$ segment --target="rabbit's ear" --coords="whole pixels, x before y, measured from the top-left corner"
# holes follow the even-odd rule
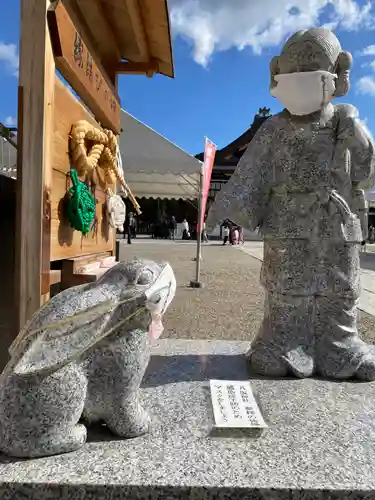
[[[162,271],[152,284],[144,292],[147,298],[146,307],[152,312],[157,311],[161,314],[164,314],[166,310],[169,306],[175,295],[176,289],[176,281],[172,267],[168,263],[164,263],[162,269]]]
[[[13,361],[13,372],[22,375],[29,375],[55,371],[69,363],[79,359],[85,352],[107,336],[112,333],[116,325],[112,325],[110,320],[113,313],[119,304],[114,301],[106,300],[101,303],[73,316],[58,320],[53,324],[44,323],[37,329],[30,325],[26,332],[18,336],[11,347],[10,353]],[[133,315],[138,306],[145,302],[145,298],[141,298],[139,294],[134,294],[127,299],[129,313],[129,317]],[[126,319],[120,318],[121,322]]]

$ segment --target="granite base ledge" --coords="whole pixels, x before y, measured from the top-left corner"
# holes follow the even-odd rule
[[[88,441],[82,449],[70,454],[33,460],[16,460],[0,455],[0,500],[66,500],[137,500],[212,499],[283,500],[375,500],[375,406],[375,383],[334,382],[312,379],[300,380],[292,379],[276,380],[252,378],[251,383],[269,428],[260,438],[212,437],[213,421],[209,390],[209,379],[244,380],[249,378],[245,355],[249,343],[243,342],[177,340],[165,339],[156,344],[142,388],[142,397],[153,418],[152,434],[130,440],[118,440],[104,428],[90,428]]]

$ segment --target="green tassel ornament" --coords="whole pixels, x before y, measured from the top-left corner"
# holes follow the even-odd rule
[[[67,212],[67,217],[73,229],[81,232],[85,235],[89,233],[96,214],[96,201],[94,197],[90,192],[86,183],[80,181],[76,170],[72,168],[70,171],[70,175],[72,182],[72,187],[68,189]]]

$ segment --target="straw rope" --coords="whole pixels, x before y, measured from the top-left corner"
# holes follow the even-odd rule
[[[126,196],[130,199],[137,213],[141,213],[139,205],[132,193],[124,178],[122,170],[119,168],[117,160],[118,148],[117,140],[115,135],[111,130],[107,129],[102,130],[92,125],[88,122],[84,120],[79,120],[72,127],[70,135],[70,150],[72,165],[77,171],[79,176],[88,176],[93,183],[104,189],[109,185],[115,185],[117,180],[125,192]]]

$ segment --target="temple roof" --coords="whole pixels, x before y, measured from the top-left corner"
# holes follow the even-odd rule
[[[258,112],[255,116],[252,124],[249,129],[245,131],[242,135],[220,150],[216,151],[214,166],[230,166],[235,167],[246,150],[248,145],[251,141],[257,131],[264,122],[266,120],[271,116],[269,108],[260,108]],[[203,162],[204,159],[204,152],[196,154],[196,158]]]

